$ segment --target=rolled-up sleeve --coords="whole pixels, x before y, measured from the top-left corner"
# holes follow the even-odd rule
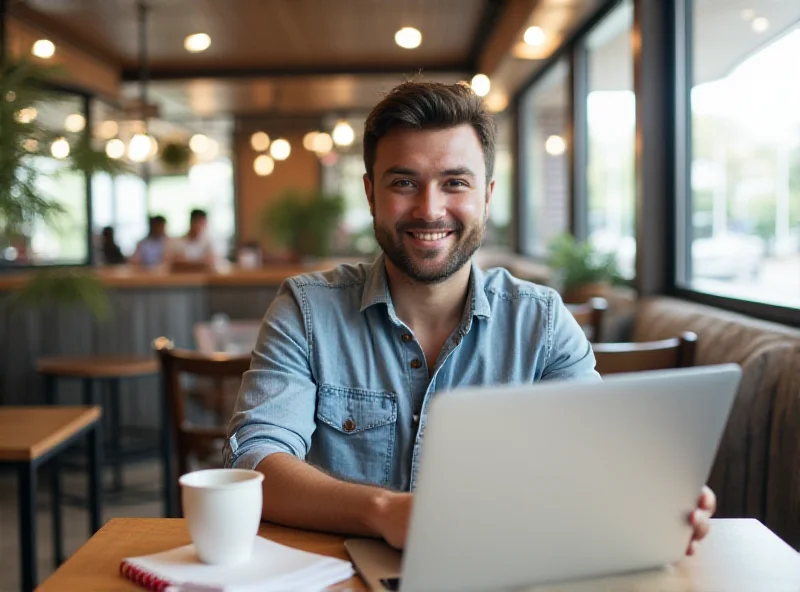
[[[549,306],[549,345],[545,367],[541,380],[567,380],[580,379],[601,381],[600,375],[595,370],[595,357],[590,343],[581,327],[563,302],[557,292],[552,291]]]
[[[266,457],[277,452],[285,452],[305,460],[315,427],[316,387],[311,370],[308,332],[303,311],[301,289],[290,279],[283,283],[264,317],[249,369],[243,376],[234,412],[229,425],[224,453],[225,467],[253,469]]]

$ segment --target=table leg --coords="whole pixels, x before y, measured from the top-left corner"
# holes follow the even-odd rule
[[[47,405],[55,405],[56,403],[57,391],[56,378],[54,375],[46,374],[44,376],[44,384],[45,388],[44,392],[45,396],[45,401]]]
[[[54,562],[56,569],[63,563],[64,559],[62,533],[61,504],[60,485],[60,464],[58,454],[51,459],[50,464],[52,520],[53,518],[52,530],[54,554]]]
[[[101,428],[99,419],[87,433],[87,460],[89,472],[88,487],[88,494],[90,518],[90,536],[99,530],[102,525],[102,481],[101,477],[102,463]]]
[[[95,400],[93,385],[93,382],[91,378],[83,378],[83,405],[92,405],[97,403]]]
[[[36,585],[36,504],[36,466],[31,462],[19,464],[18,477],[19,533],[21,564],[22,588],[24,592],[32,591]]]
[[[109,440],[110,450],[112,457],[112,491],[119,492],[123,490],[123,478],[120,439],[121,435],[120,401],[119,392],[119,379],[113,378],[108,381],[109,393],[108,405],[111,434],[109,434]]]
[[[171,434],[171,414],[170,403],[163,385],[160,385],[159,394],[162,403],[161,424],[161,436],[163,471],[163,485],[164,489],[165,517],[177,517],[176,504],[176,488],[174,482],[172,457]]]

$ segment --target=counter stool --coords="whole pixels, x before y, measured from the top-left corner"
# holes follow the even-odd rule
[[[122,469],[123,453],[121,446],[120,392],[119,388],[121,380],[156,375],[160,372],[157,358],[150,356],[90,356],[65,356],[41,358],[37,360],[36,371],[44,377],[45,385],[45,400],[48,405],[55,405],[57,401],[57,378],[73,378],[82,380],[83,384],[82,404],[86,405],[101,404],[97,391],[94,387],[95,382],[105,383],[107,396],[103,404],[109,422],[106,441],[107,445],[106,464],[112,466],[113,476],[111,492],[120,492],[123,488],[123,473]],[[159,403],[162,409],[162,424],[160,428],[160,434],[163,462],[165,466],[165,474],[169,474],[171,461],[167,411],[164,400],[159,391]],[[165,486],[165,496],[169,496],[170,488]],[[167,506],[172,502],[168,499],[164,499]]]

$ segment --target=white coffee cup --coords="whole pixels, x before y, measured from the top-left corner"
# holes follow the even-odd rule
[[[250,558],[260,522],[262,509],[262,488],[263,474],[256,471],[240,469],[210,469],[188,473],[180,477],[179,482],[182,488],[183,511],[187,521],[192,541],[201,561],[210,564],[232,564],[244,562]]]

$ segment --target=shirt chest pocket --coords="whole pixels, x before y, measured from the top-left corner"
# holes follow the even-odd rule
[[[321,385],[318,390],[316,418],[317,424],[308,458],[310,462],[332,469],[336,476],[345,480],[382,485],[388,484],[396,437],[397,402],[395,393]]]

